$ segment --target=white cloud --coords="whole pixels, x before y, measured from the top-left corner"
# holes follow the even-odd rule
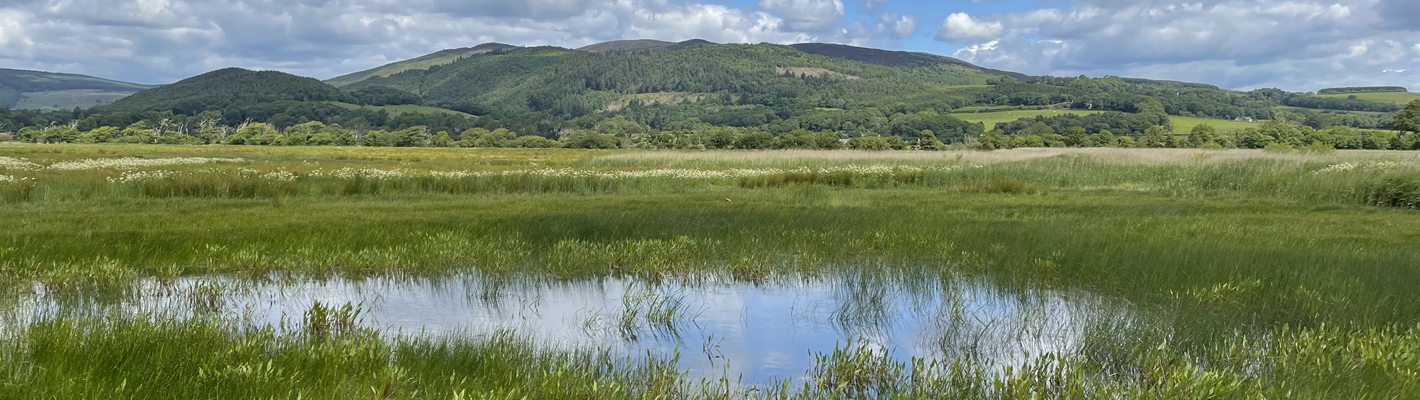
[[[895,38],[906,38],[915,34],[918,28],[914,17],[909,15],[899,15],[895,13],[887,13],[880,16],[880,21],[877,27],[878,31],[886,33]]]
[[[985,22],[976,20],[966,13],[952,13],[944,20],[936,40],[959,43],[995,38],[1003,32],[1003,23],[995,21]]]
[[[1397,70],[1420,64],[1420,55],[1403,45],[1420,39],[1420,33],[1384,28],[1389,17],[1376,12],[1382,5],[1415,4],[1414,0],[1207,0],[1203,1],[1145,0],[1083,0],[1074,7],[977,17],[1002,23],[1002,34],[993,46],[969,46],[956,51],[955,56],[990,67],[1015,70],[1029,74],[1074,75],[1117,75],[1205,82],[1235,88],[1276,86],[1292,90],[1314,90],[1322,87],[1384,84],[1420,87],[1420,80],[1413,76],[1386,76],[1358,71]],[[967,41],[949,32],[945,23],[938,40],[953,42],[979,42],[997,38],[983,33]],[[966,27],[982,25],[976,18],[974,24],[960,23]]]
[[[223,67],[274,69],[323,79],[449,48],[471,46],[488,42],[575,47],[608,40],[649,38],[667,40],[705,39],[718,42],[781,43],[816,41],[847,43],[892,40],[879,31],[839,29],[845,14],[841,0],[764,0],[765,10],[736,7],[705,0],[416,0],[221,0],[0,0],[0,66],[80,73],[146,83],[165,83]]]
[[[28,19],[28,15],[16,11],[0,9],[0,51],[8,53],[12,52],[17,53],[27,53],[29,49],[34,43],[27,30]]]
[[[786,21],[791,29],[811,31],[821,31],[837,27],[846,15],[844,6],[840,0],[760,0],[758,4],[761,9],[773,13]]]

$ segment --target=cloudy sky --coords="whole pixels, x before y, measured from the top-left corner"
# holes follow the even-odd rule
[[[440,50],[489,42],[577,47],[602,41],[641,38],[759,43],[832,42],[949,55],[985,66],[1037,75],[1114,75],[1204,82],[1237,89],[1272,87],[1301,91],[1337,86],[1390,84],[1420,89],[1420,0],[1192,0],[637,0],[0,0],[0,67],[80,73],[143,83],[165,83],[224,66],[273,69],[324,79]]]

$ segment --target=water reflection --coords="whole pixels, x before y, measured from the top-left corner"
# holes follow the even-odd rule
[[[826,353],[849,341],[888,352],[902,362],[914,357],[948,360],[962,356],[1006,366],[1030,356],[1074,350],[1090,328],[1127,318],[1128,310],[1112,301],[1085,293],[1005,290],[975,280],[892,277],[879,274],[847,274],[830,279],[786,279],[759,285],[705,278],[691,283],[654,283],[618,278],[565,282],[486,279],[471,275],[448,279],[343,279],[256,284],[217,277],[191,278],[170,282],[144,281],[134,290],[138,295],[115,300],[83,299],[49,295],[40,286],[7,315],[10,328],[65,312],[141,312],[178,317],[203,313],[219,313],[256,324],[266,324],[288,330],[300,329],[301,317],[314,303],[361,305],[368,324],[390,335],[421,334],[488,335],[508,329],[551,347],[605,349],[628,356],[680,354],[679,366],[697,378],[717,379],[725,376],[749,385],[802,376],[813,367],[813,353]]]

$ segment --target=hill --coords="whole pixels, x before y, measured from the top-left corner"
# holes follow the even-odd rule
[[[1420,100],[1420,93],[1401,91],[1376,91],[1372,92],[1355,92],[1324,94],[1319,95],[1319,97],[1338,99],[1351,99],[1376,103],[1380,103],[1393,105],[1397,107],[1402,107],[1412,101]]]
[[[981,137],[995,125],[1006,135],[1026,133],[1047,138],[1069,131],[1139,137],[1155,126],[1174,126],[1175,133],[1204,122],[1229,132],[1254,126],[1240,121],[1284,120],[1318,129],[1336,125],[1365,129],[1390,129],[1397,105],[1383,102],[1380,96],[1410,96],[1407,92],[1374,91],[1354,94],[1291,93],[1276,89],[1233,91],[1206,84],[1107,76],[1102,78],[1031,76],[984,68],[945,56],[827,44],[716,44],[698,40],[683,42],[637,40],[601,43],[580,49],[492,44],[444,51],[348,76],[344,87],[279,72],[224,69],[139,93],[109,105],[78,113],[13,113],[0,119],[7,126],[50,126],[78,120],[80,130],[98,126],[125,127],[137,122],[190,129],[213,122],[235,127],[249,121],[268,122],[278,130],[311,121],[346,126],[358,132],[374,128],[399,130],[422,126],[434,131],[462,132],[477,127],[555,138],[590,130],[619,136],[629,141],[677,141],[674,135],[714,131],[720,147],[725,137],[749,135],[793,136],[797,140],[822,135],[848,138],[866,135],[896,136],[911,142],[927,131],[944,142],[962,142]]]
[[[464,58],[516,49],[516,46],[498,43],[487,43],[472,47],[444,50],[416,58],[389,64],[372,69],[345,75],[328,80],[325,82],[338,87],[342,87],[363,80],[376,77],[385,77],[402,72],[412,70],[426,70],[435,66],[450,64]]]
[[[282,101],[337,101],[345,97],[339,90],[318,80],[274,71],[253,71],[237,68],[228,68],[203,74],[168,85],[138,93],[101,108],[102,111],[171,111],[178,114],[196,114],[208,110],[220,110],[236,108],[249,105]]]
[[[77,107],[86,108],[109,103],[132,94],[153,87],[151,86],[117,81],[83,75],[9,69],[0,68],[0,107],[20,109],[53,110],[68,110]]]
[[[651,93],[677,93],[734,97],[742,102],[771,106],[826,90],[851,92],[856,100],[893,102],[906,92],[919,92],[925,89],[984,84],[995,75],[968,64],[937,64],[927,68],[899,68],[810,54],[785,45],[708,44],[685,42],[655,51],[617,51],[589,52],[551,47],[523,48],[488,56],[470,58],[424,70],[412,70],[382,78],[372,78],[350,85],[348,89],[383,86],[414,92],[430,103],[475,114],[491,112],[543,112],[575,118],[627,100],[633,95]],[[618,42],[600,48],[646,48],[670,42]]]
[[[696,39],[677,43],[671,42],[647,39],[642,39],[638,40],[628,40],[604,42],[579,48],[577,50],[595,53],[624,52],[634,52],[664,50],[678,48],[712,44],[712,42]]]
[[[928,53],[895,51],[867,48],[836,44],[810,43],[790,45],[796,49],[806,53],[858,62],[874,64],[892,67],[920,67],[937,65],[941,64],[961,66],[976,69],[994,75],[1005,75],[1017,78],[1026,78],[1025,74],[983,68],[958,59]]]

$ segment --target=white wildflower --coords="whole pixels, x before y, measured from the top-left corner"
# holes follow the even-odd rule
[[[107,181],[111,183],[126,183],[139,182],[149,180],[158,180],[170,178],[180,174],[175,171],[155,170],[157,171],[133,171],[125,172],[117,177],[108,177]]]
[[[186,158],[163,158],[155,159],[133,158],[119,158],[87,159],[61,162],[49,165],[48,169],[67,171],[106,169],[132,169],[148,167],[155,167],[189,165],[196,165],[227,162],[243,162],[247,160],[239,158],[214,158],[188,157]]]
[[[1382,172],[1405,168],[1415,167],[1418,164],[1411,162],[1387,161],[1369,161],[1365,162],[1345,162],[1328,166],[1319,170],[1311,172],[1315,175],[1352,171],[1375,172]]]
[[[25,159],[12,157],[0,156],[0,169],[21,170],[35,170],[40,168],[39,164],[31,163]]]
[[[297,175],[293,173],[286,171],[278,171],[274,172],[271,172],[260,175],[261,179],[289,182],[293,182],[297,180]]]

